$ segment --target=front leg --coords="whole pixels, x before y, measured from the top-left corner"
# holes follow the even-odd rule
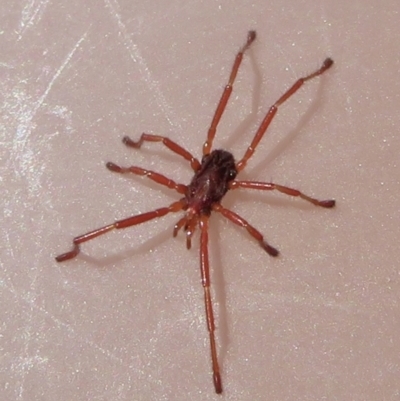
[[[187,185],[177,183],[171,179],[170,179],[163,175],[153,171],[144,169],[140,167],[135,166],[125,167],[121,167],[111,162],[107,162],[106,166],[110,171],[122,174],[132,173],[138,175],[145,176],[157,183],[167,187],[175,190],[181,194],[185,194],[187,189]]]
[[[142,145],[144,141],[153,142],[161,142],[169,149],[175,153],[181,156],[185,159],[189,161],[193,170],[196,171],[200,168],[200,163],[192,154],[170,139],[166,137],[157,135],[143,133],[138,141],[134,141],[127,136],[123,137],[123,142],[126,146],[135,148],[139,149]]]
[[[178,212],[186,207],[186,203],[184,199],[173,203],[167,207],[160,208],[153,211],[122,219],[110,224],[74,238],[73,241],[73,247],[71,251],[60,255],[55,258],[57,262],[62,262],[76,257],[80,252],[80,244],[91,240],[115,229],[122,229],[143,223],[156,218],[161,217],[171,212]]]
[[[253,181],[234,181],[230,183],[230,189],[245,188],[251,189],[266,190],[276,190],[287,195],[299,197],[317,206],[328,208],[333,208],[335,205],[335,200],[319,200],[308,196],[304,194],[299,190],[284,186],[273,183],[269,183]]]

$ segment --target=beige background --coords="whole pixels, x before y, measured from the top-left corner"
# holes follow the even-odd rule
[[[137,139],[142,131],[167,135],[198,155],[232,62],[249,29],[257,29],[258,40],[243,63],[229,108],[221,123],[215,143],[240,157],[268,106],[300,76],[317,69],[326,56],[334,57],[335,65],[323,78],[310,83],[282,108],[242,178],[277,181],[321,198],[337,198],[336,210],[319,209],[279,194],[238,191],[227,196],[224,203],[256,225],[281,252],[280,259],[271,259],[241,230],[215,215],[211,225],[211,252],[220,355],[223,370],[224,400],[397,400],[400,396],[399,172],[398,163],[400,146],[399,9],[398,0],[329,1],[192,1],[55,1],[4,1],[0,5],[1,171],[2,222],[0,228],[1,252],[0,399],[5,400],[214,400],[209,353],[198,262],[198,242],[187,252],[182,235],[173,240],[171,233],[176,214],[123,232],[112,233],[83,247],[83,255],[70,263],[56,264],[54,256],[69,249],[72,237],[120,218],[157,208],[176,199],[175,193],[141,179],[120,177],[104,169],[105,161],[149,167],[186,184],[191,176],[188,166],[157,144],[136,152],[122,146],[121,139],[126,133]]]

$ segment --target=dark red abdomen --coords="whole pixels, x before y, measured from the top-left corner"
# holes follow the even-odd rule
[[[200,169],[195,174],[187,189],[186,197],[188,208],[198,213],[209,215],[213,204],[220,201],[229,189],[229,182],[236,178],[237,172],[234,158],[231,153],[224,150],[214,150],[209,154],[204,156],[202,160]]]

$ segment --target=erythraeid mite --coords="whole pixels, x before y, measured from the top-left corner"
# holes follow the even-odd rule
[[[117,221],[74,238],[72,250],[56,257],[56,262],[62,262],[76,257],[80,251],[80,244],[93,239],[115,229],[121,229],[140,224],[165,215],[171,212],[185,211],[184,216],[174,225],[173,234],[174,238],[181,228],[186,234],[186,247],[190,250],[192,237],[198,225],[200,232],[200,268],[205,304],[205,309],[210,342],[213,379],[216,393],[221,394],[223,389],[216,348],[214,316],[210,288],[210,276],[208,246],[208,222],[212,211],[217,212],[235,224],[246,229],[268,254],[276,258],[278,250],[266,242],[261,233],[243,218],[234,212],[223,207],[220,202],[228,190],[242,188],[262,190],[276,190],[287,195],[299,197],[317,206],[331,208],[335,206],[335,200],[318,200],[304,194],[298,190],[270,182],[244,181],[235,180],[236,176],[246,165],[281,105],[300,89],[304,83],[322,74],[332,66],[333,62],[331,58],[326,58],[321,67],[311,74],[297,80],[269,109],[255,134],[251,143],[240,160],[236,162],[232,154],[228,151],[219,149],[211,150],[217,127],[225,109],[232,91],[234,82],[245,52],[256,39],[256,31],[249,31],[246,42],[237,53],[227,84],[224,89],[208,131],[207,138],[203,146],[201,162],[189,152],[167,137],[143,133],[138,141],[134,141],[128,137],[123,137],[123,142],[127,147],[140,148],[144,142],[161,142],[169,149],[189,162],[194,172],[194,176],[188,185],[177,183],[161,174],[135,166],[124,167],[108,162],[105,166],[113,172],[124,174],[130,173],[144,176],[183,195],[179,200],[165,207]]]

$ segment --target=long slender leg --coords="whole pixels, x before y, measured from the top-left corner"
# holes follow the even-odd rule
[[[191,239],[195,231],[198,220],[197,216],[195,216],[189,220],[186,224],[185,226],[186,238],[186,243],[187,249],[190,249],[191,247]]]
[[[176,237],[180,229],[187,224],[188,220],[188,218],[185,214],[175,225],[173,231],[173,237]]]
[[[229,220],[237,225],[246,229],[252,237],[256,239],[264,250],[271,256],[278,256],[279,251],[267,243],[264,239],[262,234],[255,228],[251,225],[243,218],[237,214],[230,210],[225,208],[219,204],[215,204],[212,209],[220,213]]]
[[[176,212],[182,210],[186,205],[184,199],[173,203],[167,207],[160,208],[150,212],[145,213],[119,220],[111,224],[94,230],[73,239],[73,247],[71,251],[60,255],[55,258],[57,262],[62,262],[76,257],[80,251],[80,244],[89,241],[114,229],[121,229],[140,224],[158,217],[161,217],[171,212]]]
[[[178,233],[178,231],[182,228],[184,229],[186,236],[186,245],[187,249],[191,249],[191,240],[196,228],[197,224],[199,220],[197,214],[187,213],[175,224],[173,232],[173,236],[176,237]]]
[[[273,183],[269,183],[253,181],[233,181],[230,185],[230,189],[245,188],[251,189],[266,190],[276,190],[282,193],[292,196],[297,196],[317,206],[320,206],[326,208],[331,208],[335,206],[335,200],[319,200],[308,196],[299,191],[299,190],[280,185]]]
[[[177,183],[161,174],[135,166],[131,166],[126,168],[125,167],[121,167],[111,162],[107,162],[106,166],[109,170],[114,172],[123,174],[130,173],[138,175],[145,176],[154,181],[169,188],[174,189],[181,194],[185,194],[187,186],[182,184]]]
[[[205,308],[206,312],[207,326],[209,333],[211,354],[213,374],[213,379],[216,393],[218,394],[222,393],[222,384],[216,349],[215,332],[215,326],[213,310],[210,287],[210,274],[208,248],[208,224],[209,216],[202,215],[200,218],[199,224],[201,232],[200,241],[200,265],[202,281],[202,284],[204,292]]]
[[[136,148],[140,148],[144,141],[153,142],[161,142],[168,148],[175,153],[181,156],[185,159],[189,161],[193,170],[196,171],[199,169],[200,165],[199,161],[189,152],[173,141],[167,137],[155,135],[150,134],[142,133],[140,139],[136,142],[131,139],[127,136],[124,137],[122,141],[126,146]]]
[[[255,40],[256,36],[256,31],[249,31],[248,34],[246,43],[242,47],[237,54],[231,71],[228,83],[225,87],[216,110],[208,132],[207,139],[203,146],[203,155],[209,154],[211,150],[213,140],[215,136],[217,127],[220,120],[225,109],[232,91],[234,82],[240,65],[242,61],[244,52],[250,47],[251,43]]]
[[[242,159],[237,163],[236,167],[238,171],[241,171],[245,166],[248,160],[253,154],[258,144],[262,138],[275,115],[278,110],[278,107],[291,97],[295,93],[298,91],[305,82],[324,73],[328,69],[332,66],[333,60],[329,58],[326,58],[321,67],[313,73],[305,77],[298,79],[278,100],[273,106],[271,106],[264,119],[258,129],[250,145],[246,151]]]

